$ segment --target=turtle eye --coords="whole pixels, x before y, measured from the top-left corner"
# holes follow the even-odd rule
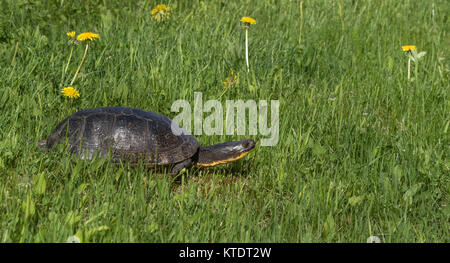
[[[245,148],[248,148],[250,145],[249,141],[245,141],[243,144],[244,149]]]

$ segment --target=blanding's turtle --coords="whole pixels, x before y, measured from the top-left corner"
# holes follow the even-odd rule
[[[196,138],[191,135],[167,117],[156,113],[136,109],[120,107],[106,107],[102,108],[85,109],[75,113],[59,123],[47,139],[39,141],[39,146],[43,149],[50,149],[59,143],[63,143],[67,137],[69,152],[77,154],[83,159],[91,159],[95,156],[102,157],[109,157],[116,162],[123,160],[135,164],[141,161],[150,167],[157,166],[174,165],[169,175],[176,175],[184,168],[188,169],[193,166],[200,167],[208,167],[231,162],[242,158],[254,149],[256,143],[250,139],[223,143],[210,146],[200,146]]]

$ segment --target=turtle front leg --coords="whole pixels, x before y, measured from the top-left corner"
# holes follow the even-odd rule
[[[171,173],[168,175],[173,176],[179,175],[177,174],[184,168],[188,169],[192,167],[193,163],[192,159],[190,158],[176,164],[172,169]]]

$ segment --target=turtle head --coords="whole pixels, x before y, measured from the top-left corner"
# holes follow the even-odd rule
[[[249,153],[255,148],[255,142],[250,139],[246,139],[239,141],[227,142],[210,146],[200,147],[198,154],[198,159],[195,165],[199,167],[209,167],[227,163],[235,161],[240,159],[244,157]]]

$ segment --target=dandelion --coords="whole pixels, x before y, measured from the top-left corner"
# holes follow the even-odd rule
[[[415,50],[417,50],[417,47],[413,45],[404,45],[406,46],[402,46],[402,50],[405,52]]]
[[[60,90],[62,94],[70,99],[78,99],[76,98],[80,97],[80,93],[74,88],[70,86],[68,87],[66,87]]]
[[[405,52],[405,53],[408,58],[408,80],[410,80],[410,75],[411,61],[415,62],[416,63],[415,67],[416,73],[417,76],[417,66],[418,62],[426,53],[427,52],[423,51],[419,53],[417,51],[417,47],[414,45],[404,45],[406,46],[402,46],[402,51]]]
[[[234,73],[233,71],[232,71],[230,76],[226,78],[224,82],[223,81],[224,85],[224,89],[228,88],[229,87],[234,87],[237,83],[237,77]]]
[[[78,67],[70,84],[71,85],[73,84],[79,72],[87,54],[87,51],[90,43],[95,40],[99,38],[99,34],[94,33],[90,32],[86,32],[79,34],[77,37],[77,41],[81,42],[86,44],[85,51],[81,61]]]
[[[67,32],[66,34],[69,38],[73,39],[75,36],[76,32],[74,31],[70,31],[72,32]]]
[[[249,24],[256,24],[256,20],[250,17],[244,17],[239,21]]]
[[[223,84],[224,84],[224,88],[222,93],[219,97],[219,99],[225,94],[228,89],[228,88],[232,88],[236,86],[238,81],[238,75],[237,77],[234,73],[234,71],[231,71],[230,77],[229,75],[224,81]]]
[[[168,18],[170,14],[171,9],[165,5],[163,4],[158,4],[152,11],[152,17],[158,22],[162,21]]]
[[[69,38],[69,43],[72,44],[72,45],[69,57],[65,68],[64,73],[66,73],[68,69],[68,67],[70,63],[73,52],[74,47],[73,44],[75,44],[75,40],[74,40],[76,32],[74,31],[70,31],[72,32],[67,32],[66,34],[70,39]]]
[[[82,33],[77,36],[77,41],[84,42],[89,42],[94,41],[94,40],[99,38],[99,34],[94,33],[90,32],[84,32],[86,33]]]
[[[246,63],[248,71],[249,73],[249,68],[248,51],[248,30],[251,24],[256,24],[256,20],[250,17],[242,17],[240,21],[243,22],[244,22],[244,27],[246,31],[245,38],[246,57]]]

